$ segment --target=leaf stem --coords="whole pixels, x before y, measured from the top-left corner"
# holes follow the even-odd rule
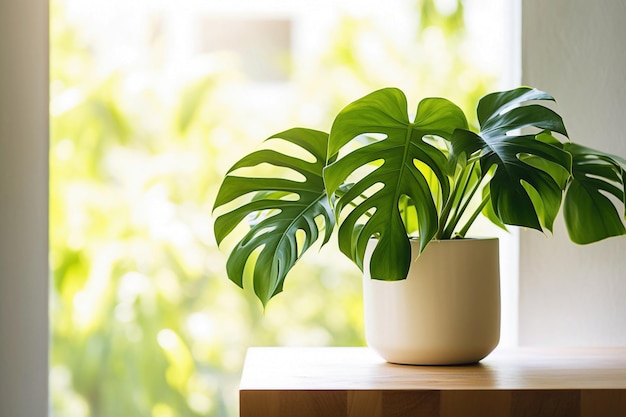
[[[444,229],[453,206],[453,202],[455,199],[456,192],[453,189],[453,191],[443,208],[441,213],[437,232],[435,237],[438,241],[443,238]]]
[[[466,235],[469,229],[474,222],[477,217],[482,210],[489,201],[490,199],[490,193],[487,187],[487,191],[480,204],[472,214],[464,226],[458,231],[458,236],[462,238]]]
[[[458,189],[460,187],[453,187],[453,188],[447,200],[444,205],[439,218],[439,222],[438,229],[436,234],[435,239],[445,239],[444,231],[450,215],[455,205],[456,199],[457,201]],[[453,184],[461,182],[464,175],[466,171],[465,167],[458,175],[458,179],[454,179]]]
[[[461,219],[466,210],[473,198],[477,190],[480,189],[482,180],[484,178],[479,178],[475,183],[468,195],[467,192],[467,187],[470,183],[471,177],[471,173],[473,173],[475,168],[475,164],[472,164],[472,168],[467,178],[463,192],[462,197],[458,203],[459,209],[455,211],[454,216],[450,221],[448,225],[444,231],[445,238],[450,239],[452,236],[457,225]],[[465,196],[465,200],[461,206],[462,200]]]
[[[464,204],[459,208],[467,191],[467,189],[471,181],[472,173],[475,171],[476,161],[474,161],[469,165],[464,168],[459,175],[458,183],[463,185],[460,187],[455,187],[442,213],[441,221],[439,226],[438,235],[438,239],[450,239],[456,225],[476,190],[475,186]]]

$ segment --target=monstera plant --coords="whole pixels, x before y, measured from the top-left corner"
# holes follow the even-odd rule
[[[569,236],[574,243],[585,244],[624,234],[625,172],[626,162],[621,158],[570,142],[561,117],[543,103],[554,100],[549,94],[532,88],[521,87],[509,91],[490,93],[479,100],[477,107],[478,128],[471,129],[461,108],[443,98],[425,98],[418,104],[414,117],[410,119],[405,94],[396,88],[380,89],[351,103],[337,114],[329,133],[305,128],[295,128],[276,134],[267,140],[274,146],[254,151],[241,159],[227,172],[213,207],[223,212],[215,219],[214,232],[219,245],[229,235],[240,231],[239,225],[246,221],[249,228],[231,251],[226,266],[228,277],[242,288],[244,271],[252,267],[254,291],[264,305],[282,290],[284,281],[291,268],[315,242],[328,243],[336,226],[339,249],[363,271],[366,248],[371,239],[377,240],[369,265],[371,278],[382,280],[401,280],[406,277],[411,263],[410,239],[418,237],[421,251],[432,241],[465,238],[470,227],[481,213],[499,226],[514,225],[550,232],[561,207]],[[276,167],[276,174],[266,169],[267,165]],[[290,143],[284,150],[279,144]]]

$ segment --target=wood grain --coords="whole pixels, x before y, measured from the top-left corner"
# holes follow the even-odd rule
[[[441,367],[395,365],[387,363],[367,348],[251,348],[248,352],[240,386],[240,417],[393,417],[398,416],[461,417],[548,417],[626,417],[626,348],[529,349],[497,350],[478,365]]]

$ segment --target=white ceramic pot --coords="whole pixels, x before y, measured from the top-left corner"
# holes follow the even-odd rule
[[[411,241],[414,262],[405,281],[384,281],[369,279],[369,254],[376,242],[371,241],[365,261],[363,289],[364,295],[365,332],[368,345],[386,360],[393,363],[423,365],[444,365],[476,363],[486,356],[498,345],[500,332],[500,291],[498,238],[432,241],[418,258],[419,242]]]

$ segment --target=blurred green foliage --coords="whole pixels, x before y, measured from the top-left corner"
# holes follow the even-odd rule
[[[50,238],[52,278],[51,305],[52,331],[51,372],[52,408],[55,416],[156,416],[237,416],[238,382],[247,346],[257,345],[363,345],[360,280],[356,267],[326,248],[318,255],[312,254],[295,269],[285,285],[285,294],[274,299],[265,313],[251,291],[242,291],[226,279],[224,269],[227,246],[220,253],[212,237],[211,205],[222,176],[233,162],[266,137],[289,126],[314,123],[324,131],[331,115],[347,102],[376,88],[396,85],[417,99],[432,94],[443,95],[462,104],[472,102],[491,88],[495,79],[463,60],[463,9],[460,1],[453,14],[441,14],[431,0],[416,1],[414,39],[410,39],[411,52],[396,44],[388,28],[378,26],[372,18],[340,15],[321,53],[288,83],[289,94],[280,99],[248,94],[253,88],[236,64],[224,64],[195,77],[179,75],[173,84],[160,67],[124,67],[104,71],[89,38],[66,18],[66,4],[61,0],[52,1],[51,52]],[[360,48],[364,41],[375,43],[375,61]]]

